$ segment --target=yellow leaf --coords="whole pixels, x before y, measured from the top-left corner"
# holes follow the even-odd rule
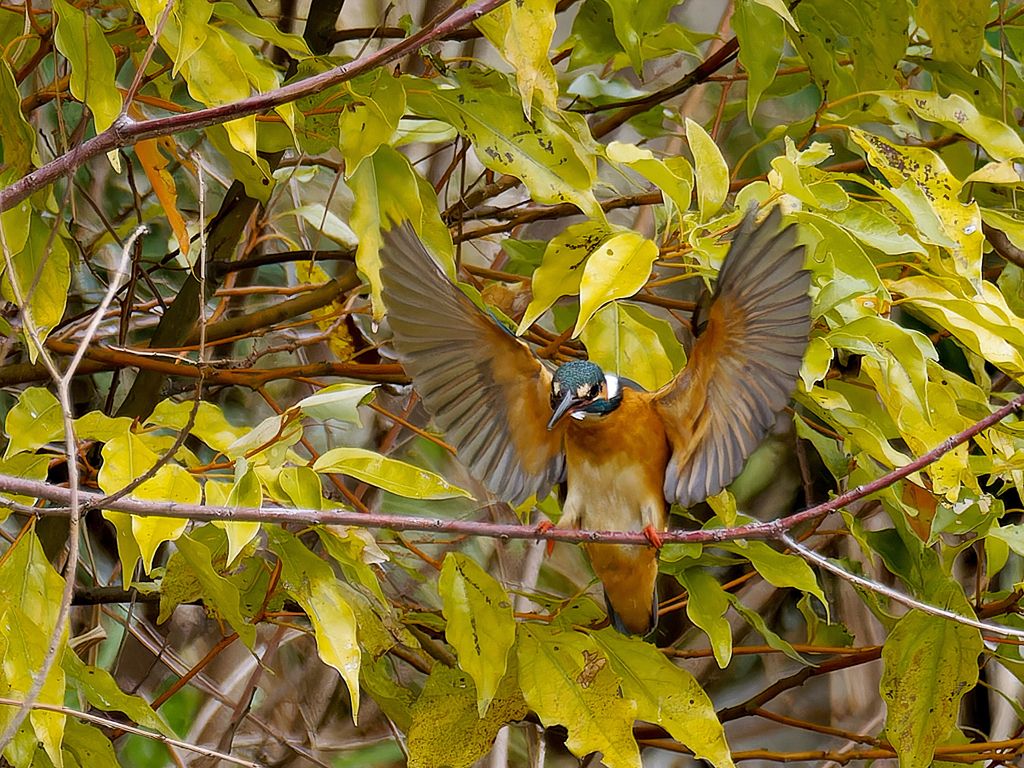
[[[957,198],[963,185],[948,169],[940,157],[928,148],[895,145],[879,137],[850,127],[852,138],[865,151],[868,161],[880,171],[893,188],[893,192],[916,214],[914,220],[925,240],[947,249],[952,253],[955,272],[966,278],[978,289],[981,280],[982,247],[984,239],[981,229],[981,214],[976,201],[964,206]]]
[[[561,297],[578,293],[582,279],[584,263],[610,233],[608,226],[601,222],[589,221],[569,226],[548,243],[540,266],[535,270],[531,285],[533,295],[517,330],[517,335],[521,335],[548,309]]]
[[[650,275],[651,267],[659,253],[656,244],[636,232],[628,231],[615,234],[603,242],[593,253],[584,267],[580,287],[580,312],[574,335],[578,336],[590,319],[599,308],[610,301],[631,296],[642,288]]]
[[[579,758],[596,751],[603,752],[603,762],[610,768],[641,768],[639,751],[631,730],[638,711],[636,703],[622,694],[619,677],[613,671],[593,638],[583,633],[534,624],[521,624],[517,643],[520,684],[526,701],[546,727],[561,723],[567,731],[566,747]]]
[[[445,632],[446,638],[458,653],[459,666],[474,679],[478,691],[477,704],[479,717],[483,719],[506,671],[508,653],[515,640],[516,628],[511,601],[503,586],[473,561],[458,553],[451,552],[445,557],[438,586],[444,604],[444,614],[448,622]]]
[[[346,600],[332,569],[326,562],[310,551],[294,536],[280,528],[271,526],[267,528],[268,539],[271,549],[278,554],[282,568],[282,582],[306,613],[314,629],[318,652],[323,661],[338,670],[347,685],[350,694],[353,723],[359,714],[359,674],[361,654],[357,639],[357,625],[355,613]]]
[[[477,25],[506,61],[515,69],[525,118],[531,120],[534,93],[539,94],[541,103],[548,108],[557,110],[558,87],[556,74],[549,58],[549,52],[556,27],[554,0],[521,0],[501,7],[479,20]]]
[[[689,118],[686,118],[686,134],[694,160],[701,222],[707,222],[723,205],[729,190],[729,177],[728,168],[718,146],[701,126]]]

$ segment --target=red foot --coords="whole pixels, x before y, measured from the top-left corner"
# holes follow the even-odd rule
[[[653,525],[648,525],[643,531],[644,535],[655,549],[659,550],[663,547],[663,542],[658,532]]]
[[[539,523],[536,529],[538,533],[543,533],[553,529],[555,526],[549,521],[544,521]],[[547,540],[546,553],[549,557],[552,553],[555,542],[554,540]]]

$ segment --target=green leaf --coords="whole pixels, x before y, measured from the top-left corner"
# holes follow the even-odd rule
[[[925,256],[926,250],[920,242],[908,234],[878,207],[860,201],[852,200],[844,209],[828,212],[828,219],[842,228],[862,242],[889,255],[917,253]]]
[[[315,231],[332,240],[347,249],[355,249],[358,245],[358,238],[348,225],[340,218],[320,203],[312,203],[281,212],[280,216],[299,216]],[[329,279],[324,273],[323,281]],[[355,168],[354,164],[347,167]]]
[[[707,635],[719,667],[723,669],[727,667],[732,657],[732,633],[730,622],[723,617],[729,606],[728,595],[715,578],[700,566],[688,568],[674,575],[688,592],[687,615],[691,621]]]
[[[351,93],[340,83],[299,99],[294,103],[298,112],[296,123],[295,135],[298,145],[311,156],[323,154],[340,143],[338,113],[352,104]],[[342,62],[329,57],[312,57],[303,59],[297,63],[296,73],[292,81],[301,80],[330,70]],[[355,168],[348,168],[346,172],[351,173]]]
[[[644,44],[646,38],[664,27],[669,8],[676,4],[674,0],[646,0],[642,3],[631,0],[606,0],[612,12],[614,31],[636,74],[643,80],[644,74],[643,64],[645,57]]]
[[[748,624],[764,638],[768,646],[783,653],[795,661],[808,666],[814,666],[796,651],[790,643],[768,627],[767,623],[759,613],[746,607],[734,595],[726,593],[727,599]]]
[[[339,671],[349,690],[354,724],[357,720],[359,705],[359,686],[360,652],[357,640],[357,628],[355,614],[344,598],[330,566],[311,552],[294,536],[279,527],[267,527],[269,546],[279,556],[282,567],[282,580],[290,595],[303,607],[314,629],[319,655],[324,662]]]
[[[639,752],[632,734],[632,725],[637,716],[637,705],[620,691],[620,681],[592,637],[579,632],[529,623],[519,624],[517,649],[520,685],[527,703],[547,728],[560,723],[567,731],[566,747],[580,759],[592,752],[603,752],[603,762],[610,768],[641,768]]]
[[[359,427],[363,426],[357,407],[373,398],[374,385],[361,385],[342,383],[325,387],[316,393],[301,400],[297,405],[307,417],[323,421],[332,420],[342,421],[355,424]]]
[[[101,489],[106,493],[112,493],[121,489],[154,466],[158,457],[135,433],[127,431],[105,443],[101,452],[104,460],[97,479]],[[130,497],[145,500],[197,504],[201,501],[202,490],[197,481],[182,466],[175,464],[164,464],[155,475],[131,492]],[[149,573],[157,548],[166,541],[174,541],[183,533],[188,523],[184,518],[139,517],[131,515],[129,530],[119,531],[119,546],[122,536],[131,535],[136,543],[145,569]],[[117,526],[127,523],[122,513],[105,511],[104,515]],[[124,565],[134,567],[134,550],[130,547],[121,553]],[[132,571],[128,570],[126,577],[130,579]]]
[[[480,162],[496,173],[513,175],[524,182],[536,202],[550,204],[571,203],[592,219],[604,222],[605,216],[593,193],[596,171],[594,155],[579,139],[540,109],[534,111],[531,122],[525,119],[517,96],[512,94],[503,76],[494,73],[484,75],[470,71],[460,71],[458,88],[425,87],[425,82],[418,82],[415,90],[409,89],[409,104],[416,112],[447,121],[471,141]]]
[[[201,594],[205,605],[219,616],[223,617],[249,649],[253,650],[256,637],[256,627],[248,621],[243,613],[241,597],[237,586],[218,572],[213,566],[214,552],[195,534],[189,534],[179,538],[176,542],[177,551],[186,563],[201,587]],[[224,565],[229,565],[234,561],[230,553]],[[207,534],[201,538],[208,538]]]
[[[978,680],[978,656],[983,652],[983,643],[978,629],[913,610],[901,619],[884,644],[882,655],[885,668],[879,690],[887,705],[886,736],[899,755],[901,768],[924,768],[932,764],[935,747],[947,737],[955,725],[963,695],[973,688]]]
[[[72,717],[66,723],[63,746],[65,750],[65,765],[73,759],[79,766],[93,768],[120,768],[121,764],[118,760],[111,740],[99,727],[79,722]]]
[[[132,420],[126,417],[117,418],[108,416],[100,411],[90,411],[74,421],[76,437],[80,440],[93,440],[104,443],[124,435],[128,432],[132,425]]]
[[[364,159],[372,155],[381,145],[390,143],[401,119],[405,112],[406,96],[403,84],[386,70],[382,69],[368,76],[344,84],[352,95],[352,103],[341,111],[338,119],[339,139],[339,148],[345,160],[349,177]]]
[[[443,602],[445,617],[448,621],[445,632],[446,639],[456,650],[460,667],[473,678],[478,692],[478,717],[483,718],[506,671],[508,653],[515,641],[516,625],[510,600],[503,586],[473,561],[458,553],[451,552],[445,557],[438,586]]]
[[[917,331],[901,327],[891,320],[880,316],[867,316],[852,321],[828,334],[825,339],[833,349],[844,349],[870,357],[886,369],[883,385],[877,388],[883,397],[897,387],[903,386],[908,390],[906,397],[922,413],[927,412],[927,386],[928,382],[927,361],[938,361],[938,355],[928,337]]]
[[[739,61],[748,74],[746,106],[748,122],[753,123],[753,115],[763,93],[774,81],[785,43],[785,23],[778,13],[753,0],[738,0],[731,23],[739,41]]]
[[[404,497],[418,499],[444,499],[460,497],[473,498],[467,491],[449,484],[437,474],[365,449],[350,447],[340,447],[328,451],[320,456],[313,465],[315,472],[344,474]]]
[[[27,301],[30,315],[42,342],[63,317],[70,287],[70,254],[63,236],[52,234],[51,225],[41,216],[32,216],[29,230],[29,236],[24,249],[11,256],[20,296]],[[5,300],[16,303],[10,273],[5,267],[5,262],[0,262],[0,271],[4,272],[0,285],[0,294]],[[35,344],[26,340],[30,361],[35,362],[38,351]],[[38,286],[46,286],[44,291]]]
[[[1004,526],[993,526],[988,532],[987,539],[995,539],[1004,543],[1012,550],[1019,555],[1024,555],[1024,525],[1008,525]]]
[[[563,45],[563,49],[572,48],[569,61],[570,71],[593,65],[603,66],[624,50],[616,35],[611,8],[605,0],[585,0],[574,18],[570,39]]]
[[[987,23],[990,3],[986,0],[965,0],[954,2],[946,0],[917,0],[917,21],[930,36],[932,47],[932,58],[940,62],[949,62],[960,65],[969,70],[974,68],[979,58],[984,38],[985,24]]]
[[[58,16],[54,41],[58,49],[69,60],[71,71],[70,89],[73,95],[88,106],[94,115],[97,134],[109,128],[122,109],[122,97],[115,83],[116,69],[115,55],[105,36],[104,31],[97,19],[63,0],[54,0],[53,7]]]
[[[50,642],[53,626],[41,628],[29,614],[17,606],[9,604],[6,610],[0,609],[0,638],[6,639],[4,663],[4,679],[8,692],[18,699],[23,698],[32,686],[33,679],[41,667]],[[66,725],[66,715],[59,712],[34,709],[22,727],[23,732],[34,734],[33,742],[42,746],[50,760],[59,765],[60,749]],[[66,687],[65,674],[60,664],[53,664],[37,700],[41,703],[59,707],[63,705]],[[0,711],[0,726],[6,728],[15,713],[12,707],[4,706]],[[66,649],[66,631],[58,653]],[[12,744],[3,753],[12,759]],[[60,594],[51,594],[52,599],[59,602]]]
[[[382,606],[388,603],[381,587],[380,580],[371,566],[386,563],[389,559],[366,529],[337,526],[317,526],[316,531],[326,551],[340,566],[347,580],[352,583],[361,585],[371,592],[379,601]]]
[[[229,457],[235,459],[245,457],[253,461],[264,458],[270,466],[280,466],[286,458],[288,450],[291,446],[300,441],[303,435],[302,424],[294,418],[295,413],[286,413],[269,417],[253,429],[226,447],[223,451]]]
[[[34,523],[0,559],[0,651],[5,644],[2,680],[15,698],[22,698],[28,691],[41,666],[55,628],[65,582],[47,560],[35,532]],[[60,713],[33,709],[27,723],[52,762],[59,761],[66,717]],[[60,706],[64,703],[65,675],[61,664],[53,664],[38,699],[42,703]],[[1,707],[0,712],[0,727],[6,728],[15,713],[11,707]],[[67,633],[65,629],[58,655],[66,650]],[[12,745],[4,753],[10,758]]]
[[[287,496],[287,500],[296,508],[305,509],[322,509],[324,504],[322,483],[320,479],[310,467],[283,467],[278,472],[278,483]]]
[[[299,35],[281,32],[276,25],[267,20],[243,11],[244,6],[237,6],[229,2],[215,2],[213,6],[213,14],[261,40],[267,41],[289,52],[300,54],[299,58],[311,56],[311,52],[305,40]]]
[[[848,476],[850,469],[850,457],[845,454],[842,449],[842,442],[822,434],[808,425],[803,419],[797,418],[794,422],[798,437],[811,442],[814,446],[826,467],[837,481],[844,479]]]
[[[844,39],[848,45],[853,65],[850,70],[860,91],[893,87],[898,65],[906,51],[909,42],[908,23],[909,8],[906,0],[831,0],[818,6],[824,13],[824,19],[835,36],[836,41]]]
[[[263,501],[262,486],[252,466],[246,459],[239,457],[235,463],[235,471],[234,482],[222,506],[236,509],[243,508],[256,509],[261,508]],[[229,546],[227,560],[228,564],[233,563],[238,555],[259,532],[261,523],[253,521],[249,522],[225,520],[217,520],[212,523],[223,529],[226,533]]]
[[[162,716],[155,712],[141,696],[127,694],[121,690],[109,672],[102,668],[86,665],[72,649],[66,649],[63,655],[62,666],[67,676],[68,683],[84,695],[90,704],[97,709],[124,712],[132,722],[173,738],[176,734]]]
[[[46,479],[49,469],[49,456],[32,454],[22,452],[8,458],[0,459],[0,474],[37,481],[42,481]],[[38,500],[33,496],[4,493],[4,497],[17,503],[32,505]],[[0,506],[0,523],[5,522],[11,510]]]
[[[789,32],[789,40],[810,69],[812,85],[816,85],[827,104],[857,92],[858,88],[854,82],[851,68],[841,65],[836,48],[836,30],[832,27],[829,3],[799,3],[795,9],[796,23]],[[782,4],[781,0],[774,0],[772,7]]]
[[[199,406],[191,434],[204,442],[216,451],[223,452],[231,445],[249,432],[245,429],[233,426],[227,419],[219,406],[207,401],[201,401]],[[159,402],[145,423],[175,429],[183,429],[187,423],[189,415],[195,403],[189,401],[175,402],[169,399]]]
[[[103,510],[102,514],[105,519],[113,525],[117,543],[117,550],[121,565],[121,577],[122,585],[127,588],[135,577],[135,569],[141,557],[141,552],[134,534],[131,514],[109,510]]]
[[[250,96],[250,82],[234,48],[229,44],[227,34],[218,28],[206,24],[205,31],[206,35],[201,44],[189,58],[181,64],[181,72],[187,84],[190,96],[209,107],[233,103]],[[224,126],[233,147],[256,162],[256,123],[254,115],[226,122]]]
[[[623,693],[636,701],[638,719],[657,724],[666,729],[672,737],[693,751],[696,759],[708,761],[717,768],[730,768],[734,765],[723,729],[710,699],[693,676],[685,670],[675,665],[661,652],[650,644],[639,639],[625,637],[610,627],[594,633],[593,637],[610,663],[614,672],[620,676]]]
[[[526,716],[527,708],[512,676],[506,676],[502,681],[485,715],[478,716],[477,697],[472,678],[466,673],[435,663],[412,712],[412,723],[408,732],[409,768],[467,768],[486,754],[492,746],[499,731],[506,724],[520,720]]]
[[[580,286],[580,313],[576,323],[574,336],[578,336],[595,313],[608,302],[631,296],[641,289],[649,277],[652,265],[659,255],[658,247],[650,240],[635,232],[629,231],[613,234],[594,249],[584,266]]]
[[[799,28],[796,22],[793,18],[787,5],[783,0],[756,0],[757,3],[770,10],[780,18],[787,22],[792,29],[798,30]]]
[[[390,657],[385,655],[378,660],[367,654],[364,658],[360,670],[360,674],[363,690],[370,694],[385,715],[404,733],[409,733],[413,720],[412,710],[416,699],[414,692],[396,681]],[[468,702],[463,711],[469,711],[475,715],[475,700]],[[465,691],[460,691],[461,695],[465,696]]]
[[[174,38],[177,49],[172,76],[177,76],[184,65],[203,47],[209,36],[212,5],[201,0],[185,0],[175,5],[165,27],[169,41]]]
[[[49,443],[64,438],[64,427],[61,408],[55,396],[43,387],[30,387],[22,392],[14,406],[8,411],[5,423],[5,431],[9,439],[4,458],[9,459],[20,452],[33,451]]]
[[[0,63],[0,113],[8,117],[0,123],[0,143],[3,147],[4,165],[19,178],[27,174],[33,165],[39,166],[40,160],[35,143],[35,133],[22,112],[20,95],[9,61],[5,58]],[[32,207],[25,201],[3,213],[4,233],[12,253],[20,252],[28,231],[28,214]]]
[[[721,152],[715,142],[700,125],[686,117],[686,135],[693,157],[701,222],[707,222],[718,212],[724,203],[729,191],[729,171]]]
[[[685,363],[685,354],[669,323],[653,317],[639,307],[625,302],[612,302],[598,311],[582,332],[581,337],[589,352],[589,359],[599,365],[605,371],[628,377],[646,389],[652,391],[667,383]]]
[[[779,553],[763,541],[749,541],[745,546],[727,545],[722,548],[749,559],[752,565],[766,581],[779,588],[795,588],[817,597],[828,612],[829,606],[812,570],[806,562],[796,555]]]
[[[450,235],[440,220],[436,197],[431,189],[428,197],[422,184],[426,182],[415,173],[408,159],[392,147],[383,144],[374,154],[361,162],[349,180],[349,186],[360,191],[353,206],[350,223],[359,240],[356,260],[358,268],[369,278],[373,297],[374,317],[379,320],[384,315],[384,307],[380,297],[379,273],[381,266],[379,251],[382,244],[381,227],[390,228],[389,222],[399,223],[408,218],[427,248],[445,267],[450,277],[454,275],[454,263]]]
[[[25,535],[17,539],[0,560],[0,611],[7,605],[17,606],[31,617],[31,621],[46,633],[51,633],[56,624],[60,601],[64,587],[64,580],[47,560],[35,531],[34,523]]]
[[[650,150],[640,148],[635,145],[612,141],[606,148],[607,160],[623,164],[641,175],[661,189],[665,197],[673,203],[680,213],[688,210],[691,202],[694,180],[693,169],[684,157],[671,157],[664,160],[657,159]]]

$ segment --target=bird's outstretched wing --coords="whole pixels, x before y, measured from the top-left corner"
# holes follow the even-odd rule
[[[447,277],[425,249],[408,221],[384,234],[381,279],[388,320],[393,331],[396,352],[415,389],[457,453],[461,462],[497,497],[517,505],[535,493],[540,498],[565,479],[564,426],[549,431],[551,373],[526,346],[477,307]]]
[[[810,329],[809,273],[803,269],[804,247],[795,245],[795,229],[791,226],[779,232],[781,214],[776,207],[760,226],[755,226],[753,210],[745,216],[723,264],[709,310],[706,327],[697,340],[686,367],[669,384],[653,395],[653,404],[662,417],[673,451],[666,473],[664,491],[667,500],[687,507],[717,493],[738,475],[746,459],[763,438],[795,388]]]

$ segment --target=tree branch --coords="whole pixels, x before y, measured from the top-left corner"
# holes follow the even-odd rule
[[[0,194],[0,211],[7,210],[30,195],[73,171],[93,158],[117,148],[134,145],[140,141],[208,127],[251,115],[262,113],[295,100],[318,93],[327,88],[383,66],[472,22],[504,4],[508,0],[480,0],[468,7],[408,37],[364,57],[294,83],[230,104],[139,122],[124,116],[118,118],[110,128],[7,187]]]

